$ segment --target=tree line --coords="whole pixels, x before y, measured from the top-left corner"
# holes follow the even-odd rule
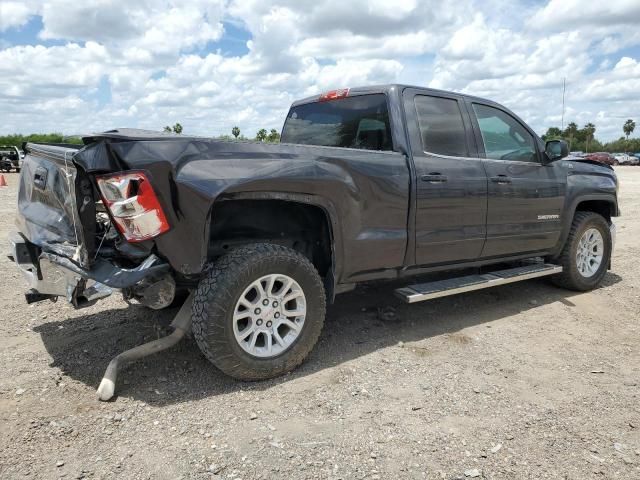
[[[570,122],[564,130],[557,127],[550,127],[542,137],[543,140],[560,139],[567,141],[571,151],[596,152],[594,151],[617,152],[640,152],[640,138],[629,138],[634,131],[636,124],[632,119],[628,119],[622,126],[623,136],[616,140],[609,142],[603,143],[595,138],[596,126],[592,123],[587,123],[581,128],[574,122]]]
[[[0,145],[11,145],[20,148],[24,142],[43,143],[63,143],[82,144],[81,138],[77,136],[74,137],[64,136],[60,133],[49,133],[45,134],[31,134],[27,135],[19,134],[15,134],[0,136]]]
[[[248,141],[252,140],[261,142],[272,143],[278,143],[280,140],[280,134],[277,130],[273,128],[268,131],[263,128],[258,130],[255,137],[251,138],[241,134],[241,130],[238,126],[234,126],[231,130],[231,135],[225,134],[213,137],[220,140],[231,140]],[[168,125],[164,127],[163,131],[169,133],[183,134],[183,126],[179,123],[174,124],[176,125],[170,126]]]

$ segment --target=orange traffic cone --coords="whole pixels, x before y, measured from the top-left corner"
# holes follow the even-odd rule
[[[0,174],[0,187],[4,187],[8,186],[6,181],[4,177],[4,175]]]

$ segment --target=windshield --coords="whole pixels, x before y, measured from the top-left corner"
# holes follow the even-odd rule
[[[392,150],[390,126],[386,98],[385,94],[374,94],[350,97],[329,101],[312,103],[295,106],[290,110],[284,125],[281,141],[287,143],[354,148],[372,150]]]

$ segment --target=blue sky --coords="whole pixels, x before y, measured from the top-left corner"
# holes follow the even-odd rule
[[[606,2],[552,1],[462,0],[453,4],[412,0],[295,1],[171,0],[83,0],[3,0],[0,4],[0,98],[5,114],[0,133],[54,131],[72,134],[124,126],[156,129],[180,121],[188,134],[213,135],[228,133],[235,124],[249,137],[259,128],[280,128],[288,106],[294,99],[329,89],[375,83],[408,83],[471,93],[505,103],[541,132],[561,122],[562,78],[567,78],[566,122],[596,123],[596,136],[607,141],[622,136],[621,124],[630,117],[640,124],[640,1],[612,0]]]

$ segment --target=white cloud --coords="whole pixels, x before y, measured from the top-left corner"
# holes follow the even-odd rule
[[[36,13],[37,9],[32,1],[27,0],[18,2],[16,1],[4,1],[0,1],[0,32],[1,32],[13,27],[21,27],[26,24],[30,17]]]
[[[620,118],[640,115],[640,66],[640,32],[635,26],[640,18],[639,1],[611,0],[605,3],[552,0],[542,7],[527,1],[488,0],[481,3],[471,0],[444,3],[431,0],[312,0],[183,0],[86,0],[0,1],[0,30],[21,29],[33,15],[41,15],[40,46],[18,45],[0,47],[0,100],[6,107],[1,132],[46,130],[83,131],[125,126],[155,128],[180,120],[189,134],[226,134],[235,123],[250,136],[260,127],[279,128],[292,100],[332,88],[404,81],[484,96],[506,104],[540,131],[560,120],[561,84],[565,77],[568,85],[566,121],[597,122],[599,134],[611,139],[620,135]],[[226,55],[223,20],[245,27],[250,35],[246,54]],[[215,41],[220,50],[201,49]]]
[[[590,26],[612,26],[633,25],[635,28],[640,20],[640,3],[636,0],[618,0],[596,1],[570,0],[551,0],[547,5],[536,13],[531,19],[530,24],[539,29],[559,28],[565,30],[577,26],[585,27]]]

